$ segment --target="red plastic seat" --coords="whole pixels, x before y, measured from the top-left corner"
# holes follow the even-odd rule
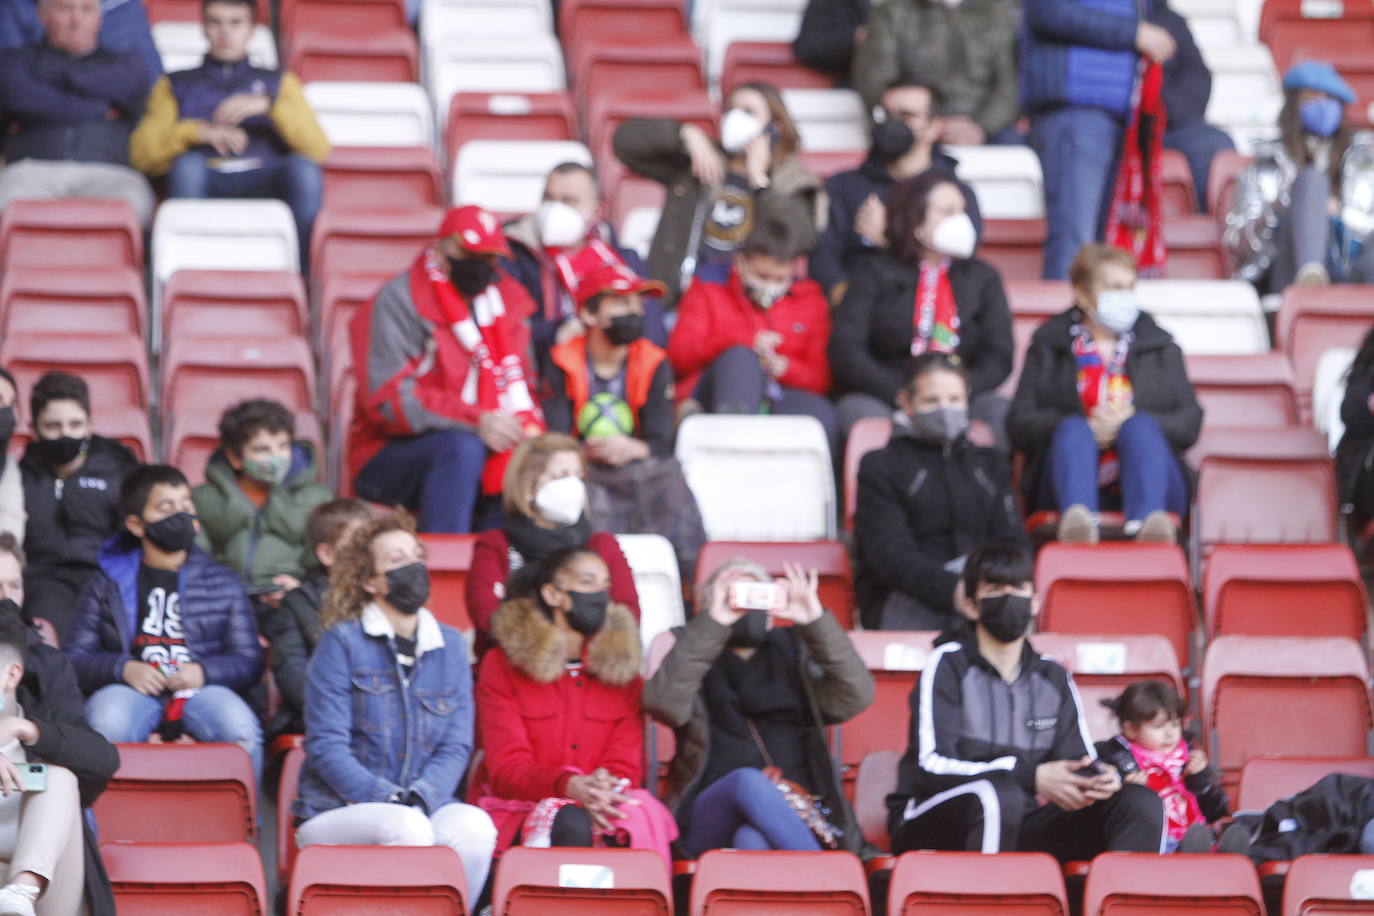
[[[385,275],[392,276],[407,269],[425,246],[435,238],[444,213],[437,208],[359,210],[327,208],[321,210],[313,228],[311,246],[312,290],[322,289],[324,277],[352,274]]]
[[[1253,161],[1253,157],[1231,150],[1221,150],[1214,156],[1208,175],[1207,201],[1209,214],[1218,221],[1223,220],[1231,205],[1231,198],[1237,176],[1248,165]]]
[[[225,843],[254,840],[257,832],[256,809],[257,804],[256,783],[248,753],[234,744],[119,744],[120,767],[93,806],[102,842]]]
[[[1282,913],[1286,916],[1315,916],[1319,914],[1338,914],[1346,916],[1363,913],[1374,913],[1374,901],[1365,896],[1354,898],[1352,885],[1358,873],[1364,873],[1364,883],[1368,885],[1368,876],[1374,873],[1374,856],[1350,855],[1304,855],[1293,861],[1288,869],[1284,884]]]
[[[220,445],[218,429],[219,414],[196,408],[174,416],[166,430],[164,454],[167,462],[183,471],[193,486],[203,482],[208,460]],[[324,439],[319,420],[313,411],[303,411],[295,414],[295,438],[314,447],[318,470],[323,473],[325,461]]]
[[[1286,635],[1301,636],[1344,636],[1363,641],[1366,632],[1368,600],[1353,552],[1343,544],[1218,546],[1212,551],[1203,581],[1204,606],[1208,631],[1212,634]]]
[[[80,268],[130,267],[141,270],[143,263],[143,233],[133,209],[126,201],[113,198],[69,198],[52,200],[15,200],[6,205],[0,217],[0,263],[8,270],[15,267]]]
[[[671,916],[673,896],[665,863],[654,851],[643,849],[602,849],[534,848],[515,846],[505,852],[497,866],[492,893],[493,912],[511,916],[576,916],[580,914],[626,914]]]
[[[1072,674],[1079,694],[1082,716],[1093,741],[1109,739],[1120,731],[1111,711],[1102,705],[1102,700],[1117,697],[1130,684],[1143,680],[1163,681],[1171,685],[1181,697],[1187,697],[1187,692],[1178,657],[1171,642],[1162,635],[1074,634],[1039,632],[1031,637],[1033,648],[1042,655],[1055,659]]]
[[[1204,411],[1204,423],[1208,428],[1222,426],[1264,426],[1287,427],[1299,425],[1300,421],[1293,371],[1287,357],[1281,353],[1239,355],[1190,355],[1185,357],[1188,378]]]
[[[883,418],[865,418],[856,422],[851,429],[845,445],[844,464],[844,483],[845,529],[852,532],[857,495],[857,478],[861,460],[868,452],[883,448],[891,437],[891,421]]]
[[[303,83],[314,81],[419,82],[419,51],[415,34],[407,27],[399,25],[366,32],[341,34],[335,29],[299,28],[291,35],[288,69],[294,72]]]
[[[1092,861],[1084,892],[1083,916],[1116,916],[1120,914],[1151,916],[1180,913],[1214,916],[1262,916],[1265,912],[1255,868],[1248,858],[1237,855],[1193,855],[1179,854],[1164,856],[1135,853],[1104,853]]]
[[[869,912],[868,889],[862,865],[857,857],[847,852],[830,851],[816,852],[751,851],[718,849],[706,852],[698,860],[690,895],[690,913],[694,916],[730,916],[734,914],[805,913],[809,916],[865,916]]]
[[[1179,217],[1192,215],[1198,212],[1196,192],[1187,159],[1181,152],[1173,149],[1164,149],[1160,162],[1163,191],[1164,217],[1166,221]]]
[[[19,384],[21,403],[27,403],[28,393],[39,377],[52,369],[79,375],[89,384],[94,416],[108,409],[135,407],[146,410],[148,402],[149,376],[147,353],[142,340],[133,334],[89,334],[73,332],[26,332],[7,334],[0,344],[0,361],[15,377]]]
[[[1355,348],[1374,322],[1374,286],[1335,284],[1325,287],[1290,285],[1283,293],[1277,321],[1276,346],[1291,359],[1303,421],[1310,422],[1313,383],[1317,364],[1323,352],[1330,348]]]
[[[439,165],[432,150],[425,147],[340,147],[333,150],[324,164],[324,205],[328,207],[368,209],[381,208],[436,207],[444,202]]]
[[[428,607],[440,622],[465,632],[473,630],[473,625],[466,605],[466,583],[471,566],[476,534],[445,534],[423,533],[420,538],[426,549],[426,563],[429,568],[432,586]]]
[[[1374,779],[1374,758],[1353,758],[1255,757],[1245,762],[1240,774],[1238,788],[1232,807],[1235,812],[1262,812],[1275,802],[1310,787],[1329,774],[1347,774]]]
[[[1013,354],[1013,369],[998,391],[1009,399],[1014,396],[1029,345],[1036,330],[1049,318],[1065,310],[1073,300],[1072,290],[1065,281],[1047,281],[1031,279],[1020,279],[1007,282],[1007,293],[1012,314]]]
[[[338,385],[330,391],[330,427],[332,434],[330,445],[328,482],[340,496],[353,496],[353,475],[347,461],[349,436],[355,408],[356,390],[356,380],[351,372],[342,372],[338,378]]]
[[[393,274],[334,274],[325,277],[322,290],[319,294],[320,308],[315,347],[323,356],[323,368],[329,377],[328,368],[331,356],[336,355],[328,344],[337,340],[338,328],[347,328],[356,309],[371,302]]]
[[[601,157],[597,164],[604,200],[608,202],[611,222],[617,226],[621,225],[630,211],[641,207],[650,207],[661,210],[666,200],[666,189],[661,183],[631,172],[617,159],[612,157]]]
[[[1367,48],[1374,40],[1374,10],[1367,4],[1349,2],[1315,3],[1310,0],[1266,0],[1261,9],[1259,39],[1270,47],[1278,72],[1283,73],[1300,58],[1293,52],[1304,46],[1319,48],[1363,40]]]
[[[738,85],[749,82],[764,82],[779,88],[829,89],[834,87],[833,77],[803,65],[797,60],[789,42],[733,41],[725,49],[720,80],[722,97],[727,96]]]
[[[870,754],[882,751],[904,751],[908,745],[910,720],[909,698],[927,664],[929,652],[937,633],[923,631],[863,631],[849,632],[851,643],[874,679],[874,700],[865,710],[835,728],[833,734],[833,754],[841,763],[846,792],[856,796],[859,767]]]
[[[265,337],[305,335],[310,328],[304,284],[299,274],[287,271],[238,271],[182,270],[172,274],[163,289],[162,302],[165,341],[187,336],[237,335],[249,328]]]
[[[1042,219],[988,219],[983,221],[977,256],[996,267],[1006,281],[1036,281],[1041,277],[1043,268],[1043,247],[1046,236],[1046,221]],[[1071,300],[1060,303],[1058,311],[1062,311]]]
[[[224,409],[245,399],[265,397],[276,399],[295,412],[307,412],[314,408],[315,378],[313,358],[308,345],[302,337],[181,337],[170,341],[163,363],[162,414],[165,422],[191,408],[217,416]]]
[[[1163,232],[1167,253],[1164,277],[1174,279],[1224,279],[1228,275],[1226,257],[1221,242],[1221,229],[1211,216],[1195,215],[1187,216],[1175,215],[1164,220]]]
[[[797,152],[801,162],[807,169],[823,179],[828,178],[840,172],[855,169],[864,162],[868,154],[868,150],[833,150],[817,151],[804,149]]]
[[[579,138],[578,117],[570,95],[566,92],[546,93],[460,93],[454,95],[449,105],[444,135],[445,147],[450,157],[455,157],[463,144],[470,140],[485,139],[513,141],[536,140],[574,140]]]
[[[896,790],[898,765],[903,752],[896,750],[885,750],[869,753],[860,761],[855,781],[853,807],[857,822],[866,840],[885,853],[890,852],[890,838],[887,825],[888,810],[886,804],[886,796]]]
[[[559,9],[560,31],[565,48],[574,49],[583,38],[600,35],[632,32],[644,35],[682,36],[688,31],[682,3],[675,0],[562,0]]]
[[[0,309],[5,334],[23,332],[66,333],[77,327],[86,333],[132,334],[141,339],[145,333],[147,311],[141,275],[130,266],[80,270],[10,266],[4,271],[0,286]]]
[[[843,628],[848,629],[853,625],[855,605],[852,574],[848,552],[839,541],[770,542],[714,541],[704,544],[698,558],[694,587],[698,589],[716,568],[729,559],[742,558],[756,562],[774,576],[782,577],[784,562],[795,562],[807,569],[817,569],[819,576],[819,595],[823,606],[831,612]]]
[[[118,911],[123,916],[161,916],[170,912],[189,916],[264,916],[271,912],[262,862],[256,849],[246,842],[194,844],[150,843],[107,843],[101,846],[100,853],[110,878]]]
[[[404,0],[282,0],[279,11],[283,43],[289,48],[297,32],[311,30],[326,31],[365,39],[370,35],[396,27],[408,27]]]
[[[635,92],[662,94],[702,91],[706,88],[699,47],[687,36],[633,34],[591,35],[572,50],[573,62],[571,73],[575,81],[574,95],[580,110],[586,112],[592,100],[633,87]]]
[[[278,783],[275,826],[276,844],[276,861],[279,885],[286,885],[299,851],[295,841],[294,816],[291,809],[298,793],[301,774],[306,755],[302,747],[293,747],[283,756]]]
[[[1302,756],[1364,757],[1367,753],[1371,719],[1371,704],[1364,653],[1356,641],[1342,637],[1282,637],[1226,635],[1211,640],[1202,665],[1202,703],[1204,730],[1210,737],[1212,763],[1221,770],[1226,788],[1233,788],[1244,761],[1257,756]]]
[[[200,22],[202,14],[202,3],[198,0],[143,0],[150,23],[165,22]],[[270,25],[270,9],[264,4],[257,7],[257,22]]]
[[[889,916],[936,916],[940,914],[965,914],[969,916],[995,916],[1000,913],[1016,916],[1067,916],[1069,909],[1060,865],[1045,853],[1001,853],[996,855],[956,852],[910,852],[899,857],[892,874],[888,902]]]
[[[1108,542],[1093,545],[1054,543],[1042,546],[1036,562],[1036,583],[1041,602],[1038,628],[1048,632],[1114,635],[1159,634],[1170,640],[1178,659],[1188,659],[1198,619],[1186,557],[1181,549],[1172,545]]]
[[[381,912],[423,916],[471,913],[462,864],[455,851],[445,846],[413,847],[391,846],[338,846],[316,845],[303,848],[297,856],[290,883],[288,912],[297,916],[375,916]]]

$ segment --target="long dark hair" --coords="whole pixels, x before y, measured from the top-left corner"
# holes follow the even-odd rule
[[[1283,148],[1297,168],[1301,169],[1310,163],[1310,155],[1305,139],[1307,132],[1301,123],[1299,96],[1302,90],[1287,90],[1284,95],[1284,104],[1279,116],[1278,123]],[[1328,174],[1333,192],[1339,193],[1341,181],[1341,161],[1350,143],[1353,133],[1344,121],[1332,139],[1331,153]]]
[[[1112,711],[1120,724],[1142,725],[1153,722],[1160,712],[1166,712],[1169,717],[1181,720],[1187,715],[1187,705],[1171,685],[1161,681],[1148,680],[1135,682],[1129,686],[1117,698],[1101,700],[1102,705]]]
[[[932,169],[897,184],[890,191],[887,200],[887,227],[886,231],[889,248],[899,259],[908,264],[916,264],[924,251],[924,247],[915,237],[916,230],[924,223],[929,207],[930,198],[935,188],[943,184],[948,184],[958,188],[957,181],[949,175]]]

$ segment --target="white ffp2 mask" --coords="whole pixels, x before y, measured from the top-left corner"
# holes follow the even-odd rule
[[[587,234],[587,221],[583,215],[570,205],[557,201],[546,201],[541,204],[536,213],[536,221],[541,243],[546,247],[565,247],[576,244]]]
[[[723,117],[721,123],[721,144],[726,153],[735,154],[742,152],[749,142],[764,132],[766,125],[758,119],[742,109],[732,108]]]
[[[573,476],[566,476],[544,483],[535,493],[534,506],[544,519],[560,527],[573,524],[581,517],[585,509],[587,497],[585,484],[581,478]]]
[[[958,259],[970,258],[976,248],[977,234],[973,222],[966,213],[958,213],[947,217],[937,224],[931,234],[931,248],[939,254]]]

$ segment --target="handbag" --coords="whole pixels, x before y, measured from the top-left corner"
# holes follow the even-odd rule
[[[762,772],[780,792],[790,808],[812,832],[825,849],[838,849],[842,832],[825,817],[828,812],[822,803],[821,797],[811,794],[801,785],[784,777],[781,768],[774,765],[752,718],[746,718],[752,737],[765,762]]]

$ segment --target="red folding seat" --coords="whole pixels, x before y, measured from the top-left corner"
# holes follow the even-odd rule
[[[171,422],[164,433],[166,461],[181,470],[194,486],[204,481],[208,461],[220,444],[218,429],[219,413],[197,409],[185,411],[172,417]],[[295,414],[295,438],[314,447],[318,472],[323,473],[326,459],[324,439],[319,420],[313,411],[303,411]]]
[[[1211,216],[1199,215],[1186,216],[1175,215],[1164,220],[1163,231],[1167,254],[1163,277],[1174,279],[1225,279],[1228,275],[1226,257],[1221,241],[1221,229]]]
[[[281,39],[288,48],[298,31],[313,30],[328,31],[364,39],[371,35],[391,28],[408,26],[404,0],[282,0],[279,10],[281,29]]]
[[[811,916],[865,916],[869,911],[868,889],[862,865],[857,857],[847,852],[831,851],[811,852],[755,851],[719,849],[707,852],[698,859],[690,896],[690,913],[694,916],[754,916],[758,914],[805,913]]]
[[[846,793],[855,794],[859,766],[866,757],[880,751],[905,751],[910,733],[909,698],[927,664],[935,633],[922,631],[888,631],[864,630],[849,632],[852,644],[872,676],[875,684],[874,700],[865,710],[835,728],[832,739],[834,756],[841,762]]]
[[[202,15],[202,3],[198,0],[143,0],[150,23],[165,22],[200,22]],[[267,4],[260,4],[257,9],[257,22],[270,25],[269,19],[271,12]]]
[[[1085,916],[1163,916],[1180,913],[1202,916],[1262,916],[1265,912],[1255,868],[1248,858],[1237,855],[1195,855],[1179,854],[1164,856],[1136,853],[1104,853],[1092,861],[1085,886],[1082,911]]]
[[[471,913],[469,896],[461,861],[453,850],[445,846],[414,847],[392,846],[340,846],[316,845],[303,848],[297,856],[290,883],[288,912],[297,916],[375,916],[380,913],[412,914],[420,916]]]
[[[1368,888],[1370,876],[1374,876],[1374,856],[1360,855],[1304,855],[1293,861],[1288,868],[1284,884],[1282,912],[1285,916],[1315,916],[1319,914],[1340,914],[1344,916],[1374,913],[1374,901],[1370,900],[1367,889],[1357,894],[1356,889],[1357,882]]]
[[[798,152],[798,156],[805,167],[821,178],[828,178],[840,172],[855,169],[867,159],[868,151],[863,149],[855,150],[840,150],[810,151],[803,149]]]
[[[628,34],[679,37],[688,33],[683,4],[674,0],[562,0],[559,9],[559,27],[564,47],[570,49],[575,48],[583,39],[609,34]]]
[[[102,842],[219,843],[254,841],[257,833],[256,782],[248,754],[235,744],[119,744],[120,767],[93,806]]]
[[[148,403],[149,377],[147,353],[142,339],[133,334],[91,334],[72,332],[24,332],[7,334],[0,344],[0,361],[15,377],[19,384],[21,403],[27,403],[28,393],[34,383],[47,371],[58,370],[82,376],[90,388],[93,414],[97,416],[106,409],[133,407],[146,409]]]
[[[1012,328],[1014,348],[1012,372],[998,390],[1001,394],[1009,399],[1013,397],[1033,334],[1047,319],[1067,309],[1073,300],[1072,292],[1067,282],[1030,279],[1018,279],[1007,282],[1007,293],[1012,314]],[[1036,247],[1036,258],[1040,250]]]
[[[1208,645],[1202,668],[1203,732],[1210,737],[1210,761],[1221,770],[1226,788],[1233,789],[1244,761],[1257,756],[1307,756],[1362,757],[1367,754],[1371,717],[1368,671],[1360,644],[1346,637],[1236,636],[1218,636]]]
[[[1016,916],[1068,916],[1069,910],[1064,882],[1059,864],[1047,854],[1009,852],[993,855],[959,852],[910,852],[898,858],[889,889],[888,912],[892,916],[936,916],[940,914],[964,914],[968,916],[995,916],[1000,913]]]
[[[306,341],[300,337],[181,337],[170,341],[163,362],[162,413],[164,421],[193,408],[216,416],[227,407],[249,398],[270,398],[280,401],[290,410],[303,413],[312,410],[315,403],[315,375],[313,357]]]
[[[976,256],[997,268],[1005,281],[1038,281],[1043,271],[1043,247],[1046,236],[1046,221],[1042,219],[984,219]],[[1056,311],[1062,311],[1072,300],[1065,300]]]
[[[834,89],[834,77],[803,65],[797,60],[789,42],[733,41],[725,49],[720,80],[722,97],[727,96],[738,85],[750,82],[764,82],[779,88]]]
[[[333,352],[332,348],[341,338],[337,337],[340,327],[346,330],[356,310],[372,301],[395,273],[361,274],[334,273],[324,277],[323,290],[319,294],[321,308],[318,319],[316,345],[326,367]]]
[[[492,911],[507,916],[574,916],[578,914],[634,914],[638,916],[671,915],[673,895],[666,866],[659,854],[647,849],[600,849],[534,848],[515,846],[504,852],[496,870],[492,895]]]
[[[1163,191],[1164,218],[1166,222],[1172,219],[1196,214],[1198,210],[1196,192],[1187,159],[1181,152],[1173,149],[1164,149],[1160,162]]]
[[[1278,73],[1282,73],[1300,59],[1294,52],[1301,47],[1325,48],[1334,45],[1360,41],[1367,47],[1374,42],[1374,9],[1368,4],[1349,2],[1326,3],[1309,0],[1266,0],[1261,9],[1259,38],[1270,47]]]
[[[1124,689],[1137,681],[1154,680],[1169,683],[1182,698],[1188,695],[1174,646],[1163,636],[1155,634],[1137,635],[1093,635],[1040,632],[1031,637],[1033,648],[1042,655],[1055,659],[1072,674],[1079,694],[1082,714],[1092,740],[1107,740],[1119,732],[1118,724],[1110,710],[1102,705],[1103,700],[1119,696]]]
[[[647,206],[661,211],[666,199],[666,189],[661,183],[630,172],[618,159],[604,157],[597,163],[603,194],[612,223],[619,228],[630,211]]]
[[[581,42],[573,51],[573,65],[570,72],[575,82],[574,93],[580,110],[585,113],[592,100],[607,94],[624,91],[626,87],[634,87],[634,91],[661,94],[680,92],[693,93],[707,88],[701,62],[701,51],[689,36],[636,35],[628,42],[625,36],[594,35]]]
[[[1184,551],[1174,545],[1105,542],[1094,545],[1057,543],[1043,545],[1036,562],[1036,586],[1042,603],[1037,627],[1047,632],[1113,635],[1158,634],[1170,640],[1178,659],[1188,659],[1197,624],[1197,612]]]
[[[147,315],[142,279],[134,268],[115,267],[80,270],[10,266],[4,271],[0,286],[0,313],[3,317],[3,329],[6,334],[24,332],[65,333],[77,327],[84,333],[130,334],[142,338],[145,334]]]
[[[439,165],[433,151],[425,147],[340,147],[334,149],[324,164],[324,205],[333,208],[375,209],[382,208],[429,208],[442,205],[444,201]]]
[[[309,332],[309,316],[304,284],[299,274],[288,271],[240,271],[180,270],[172,274],[163,289],[162,302],[165,341],[180,337],[240,335],[247,330],[265,337],[302,336]]]
[[[304,83],[316,81],[418,82],[420,77],[418,44],[414,33],[407,27],[398,25],[361,33],[342,34],[333,28],[297,28],[290,38],[290,52],[288,67]]]
[[[425,246],[435,240],[444,212],[436,207],[430,208],[360,210],[325,208],[320,211],[313,229],[311,247],[312,290],[322,289],[324,277],[349,274],[395,275],[408,269]]]
[[[783,564],[790,561],[801,564],[805,569],[817,569],[819,576],[819,595],[823,606],[831,612],[843,628],[849,629],[853,624],[855,606],[852,575],[848,553],[843,544],[836,541],[778,542],[715,541],[704,544],[698,558],[694,588],[700,588],[712,571],[729,559],[742,558],[756,562],[774,576],[783,577]]]
[[[845,445],[844,464],[844,483],[845,529],[852,532],[857,496],[857,480],[860,464],[864,455],[871,451],[883,448],[891,437],[891,420],[882,418],[865,418],[856,422],[851,429]]]
[[[1217,546],[1211,554],[1203,580],[1204,607],[1209,634],[1227,634],[1317,636],[1344,636],[1363,641],[1366,632],[1368,601],[1356,560],[1350,548],[1343,544]]]
[[[1301,427],[1249,426],[1205,428],[1186,456],[1190,464],[1200,471],[1217,462],[1246,458],[1262,461],[1293,461],[1330,459],[1325,436],[1313,429]]]
[[[1310,787],[1329,774],[1346,774],[1374,779],[1374,758],[1286,757],[1252,757],[1242,767],[1237,791],[1232,800],[1232,809],[1237,812],[1262,812],[1275,802]]]
[[[262,862],[256,849],[246,842],[206,843],[107,843],[101,846],[100,852],[111,882],[118,911],[122,916],[162,916],[168,912],[190,916],[266,916],[271,912]]]
[[[340,373],[337,387],[330,391],[330,421],[331,439],[329,447],[329,467],[328,482],[340,496],[353,496],[353,473],[347,464],[348,440],[356,401],[356,380],[352,373]]]
[[[458,92],[452,98],[447,113],[444,144],[449,156],[453,158],[468,140],[485,139],[513,141],[536,140],[574,140],[579,138],[578,117],[570,95],[565,92],[543,93],[473,93]]]
[[[888,810],[886,804],[886,796],[896,791],[898,764],[904,751],[886,750],[869,753],[860,761],[855,781],[853,805],[856,820],[866,840],[885,853],[890,852],[890,839],[887,826]]]
[[[1315,371],[1322,353],[1331,348],[1356,348],[1374,321],[1374,286],[1338,284],[1322,287],[1293,284],[1283,291],[1276,332],[1276,346],[1291,359],[1304,422],[1310,422]]]
[[[301,774],[306,755],[302,747],[292,747],[283,757],[278,781],[275,828],[277,877],[279,885],[286,885],[299,851],[295,842],[294,816],[291,810],[298,793]]]
[[[465,632],[473,629],[466,602],[466,587],[476,536],[471,534],[445,534],[423,533],[420,538],[426,549],[426,561],[430,574],[432,586],[428,607],[440,622]]]
[[[1209,214],[1220,223],[1223,222],[1231,204],[1231,199],[1236,179],[1240,172],[1253,161],[1252,157],[1233,150],[1221,150],[1214,156],[1208,175],[1207,200]]]
[[[1287,357],[1280,352],[1258,354],[1232,355],[1186,355],[1185,359],[1189,380],[1204,411],[1204,423],[1207,427],[1230,426],[1261,426],[1292,427],[1300,424],[1294,375]]]
[[[141,270],[143,263],[143,233],[132,207],[124,200],[112,198],[87,199],[70,198],[51,200],[15,200],[6,205],[0,217],[0,263],[8,270],[15,267],[80,268],[130,267]]]

